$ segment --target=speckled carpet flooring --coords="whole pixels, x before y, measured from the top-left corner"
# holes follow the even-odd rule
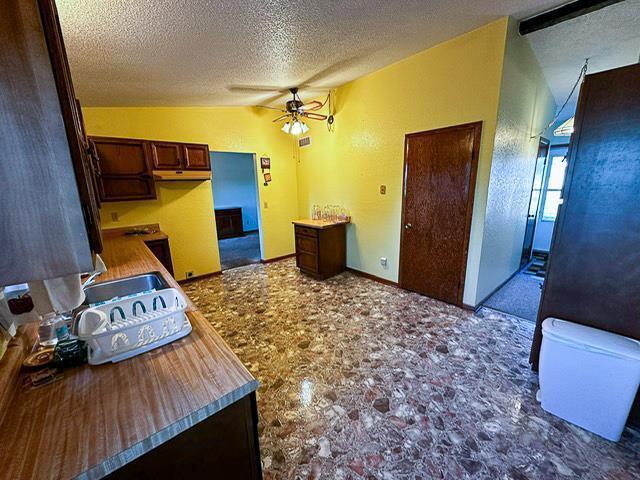
[[[527,361],[534,324],[486,309],[477,314],[348,273],[320,282],[298,273],[293,260],[236,268],[218,276],[185,285],[185,291],[261,383],[258,396],[260,442],[265,479],[464,479],[548,479],[559,478],[604,479],[640,479],[640,435],[628,429],[616,445],[545,413],[536,401],[537,376],[531,372]]]
[[[237,237],[218,240],[218,244],[221,264],[221,269],[225,270],[259,262],[261,257],[259,236],[258,232],[250,232],[241,237]]]
[[[541,295],[541,287],[544,279],[536,276],[524,273],[518,273],[488,299],[484,304],[484,306],[534,322],[536,321]]]

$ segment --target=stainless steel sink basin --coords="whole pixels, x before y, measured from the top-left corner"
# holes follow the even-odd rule
[[[168,288],[168,284],[159,272],[151,272],[151,273],[124,278],[91,285],[85,288],[85,300],[84,304],[87,305],[108,300],[117,297],[121,297],[154,289],[158,290]]]

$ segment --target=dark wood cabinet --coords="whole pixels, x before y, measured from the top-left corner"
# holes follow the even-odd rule
[[[152,164],[150,159],[148,143],[143,140],[103,137],[90,137],[92,148],[95,153],[99,167],[98,183],[100,198],[103,202],[156,199],[155,185],[152,173]]]
[[[209,146],[205,144],[190,144],[150,140],[93,136],[89,138],[96,160],[98,171],[97,181],[100,200],[104,202],[155,199],[156,195],[154,175],[154,171],[179,173],[192,171],[194,172],[210,170]],[[184,179],[190,179],[187,173],[183,173]],[[176,174],[171,180],[180,179]],[[158,179],[167,179],[157,174]]]
[[[237,237],[244,235],[243,227],[242,212],[242,208],[228,208],[226,209],[215,209],[216,226],[218,239]]]
[[[640,340],[640,270],[639,266],[640,226],[640,108],[640,65],[636,64],[613,70],[587,75],[581,88],[575,120],[575,129],[567,157],[568,164],[564,188],[553,235],[547,273],[544,284],[530,360],[537,370],[542,339],[542,322],[550,316],[589,326]],[[640,394],[630,416],[633,423],[640,424]]]
[[[186,476],[193,479],[207,479],[212,478],[242,480],[258,480],[263,479],[257,430],[258,422],[255,393],[251,393],[228,406],[219,412],[205,419],[171,439],[105,477],[110,480],[154,480],[160,478],[178,478]]]
[[[183,168],[182,153],[181,145],[175,143],[151,142],[151,147],[154,169],[179,170]]]
[[[150,141],[153,160],[153,165],[155,170],[187,170],[210,170],[209,146],[205,144],[189,144],[174,142],[168,142]]]
[[[319,222],[315,226],[312,222],[303,221],[294,223],[295,231],[296,265],[303,272],[319,279],[324,279],[342,272],[346,267],[346,229],[344,223],[326,224]]]
[[[163,265],[172,276],[174,276],[174,273],[172,261],[170,248],[168,239],[162,239],[160,240],[152,240],[144,242],[151,251],[154,255]]]
[[[208,145],[192,144],[184,144],[183,148],[185,165],[185,169],[190,170],[210,170],[211,166],[210,165],[209,149]]]

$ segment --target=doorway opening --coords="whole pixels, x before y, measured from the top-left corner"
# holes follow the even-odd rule
[[[527,216],[520,268],[513,276],[484,302],[484,306],[532,321],[536,321],[547,265],[552,243],[552,236],[559,206],[561,202],[561,194],[564,183],[567,162],[566,157],[568,149],[567,143],[552,145],[545,138],[541,138],[537,154]]]
[[[259,193],[256,172],[256,154],[231,152],[211,152],[212,186],[215,218],[221,267],[222,271],[234,268],[260,262],[263,257],[263,241],[261,220],[259,204]]]

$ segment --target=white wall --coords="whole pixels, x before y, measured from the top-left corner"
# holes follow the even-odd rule
[[[242,208],[243,224],[244,231],[258,230],[257,191],[254,163],[254,155],[245,153],[211,152],[212,180],[212,187],[215,209],[238,207]]]
[[[502,77],[496,134],[490,176],[477,290],[473,307],[480,302],[519,269],[540,133],[548,124],[555,112],[555,102],[528,40],[517,33],[517,22],[510,18]]]

